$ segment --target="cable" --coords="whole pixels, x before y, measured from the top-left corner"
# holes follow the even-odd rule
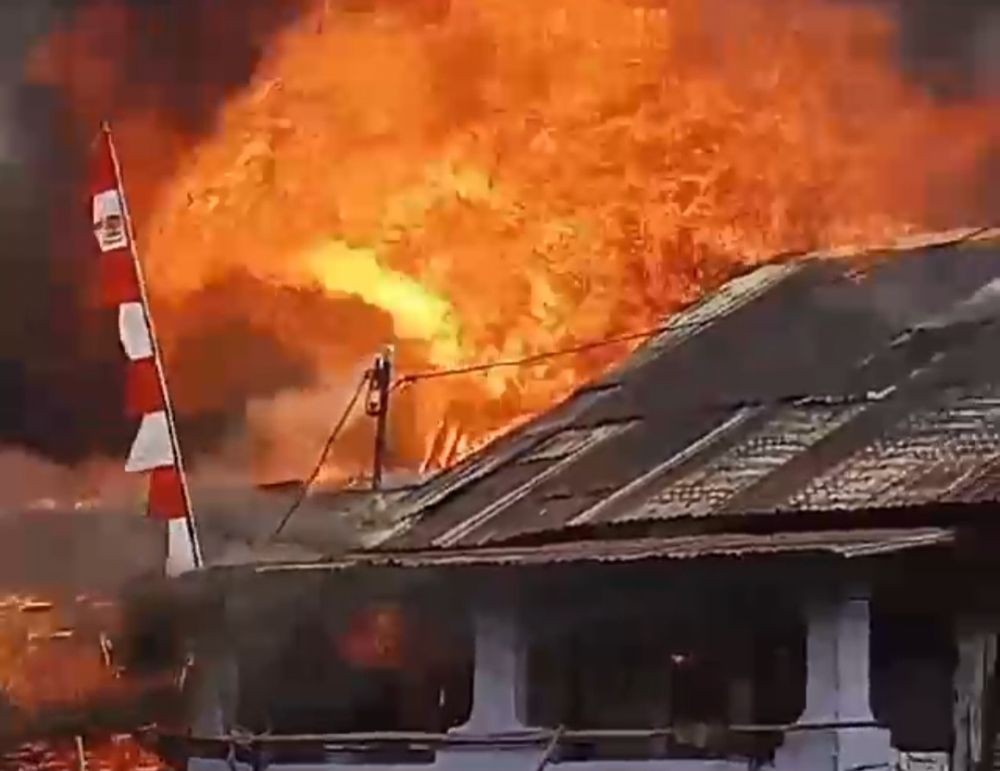
[[[403,375],[394,382],[393,389],[415,382],[486,371],[499,368],[507,368],[525,366],[563,356],[576,354],[599,348],[650,337],[665,331],[672,331],[689,327],[700,327],[708,325],[708,321],[695,322],[667,325],[586,342],[575,346],[547,351],[516,359],[506,359],[454,368],[430,370]]]
[[[326,441],[313,470],[304,482],[298,495],[284,515],[270,537],[272,540],[280,534],[292,516],[302,504],[307,496],[310,488],[318,476],[334,443],[343,429],[370,377],[370,371],[366,371],[362,376],[352,396]]]

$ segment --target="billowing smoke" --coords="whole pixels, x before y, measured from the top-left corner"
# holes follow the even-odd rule
[[[210,126],[215,109],[228,93],[246,82],[270,34],[297,13],[297,2],[246,3],[241,0],[163,2],[139,0],[14,0],[0,4],[0,276],[0,443],[22,445],[60,462],[71,463],[100,452],[121,453],[132,429],[121,416],[121,366],[112,317],[93,308],[90,238],[82,197],[84,156],[99,120],[110,119],[128,133],[145,137],[126,145],[146,154],[142,164],[167,175],[177,154]],[[40,54],[40,42],[54,35],[74,36],[55,59]],[[220,418],[209,416],[185,432],[194,437],[216,434]],[[241,339],[280,372],[280,357],[268,356],[268,340]],[[141,209],[152,190],[131,190],[133,205]],[[296,380],[293,362],[283,370],[282,386]],[[258,369],[236,374],[252,380]],[[240,329],[220,333],[240,337]]]

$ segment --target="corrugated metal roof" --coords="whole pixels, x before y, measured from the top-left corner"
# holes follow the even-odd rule
[[[528,538],[534,543],[572,538],[572,526],[671,521],[672,528],[711,516],[813,511],[896,509],[938,502],[979,503],[1000,498],[1000,232],[972,229],[912,238],[887,247],[873,260],[811,259],[761,268],[733,282],[682,315],[615,372],[404,499],[399,507],[399,523],[385,548],[480,548]]]
[[[722,534],[618,540],[604,539],[551,544],[534,547],[484,547],[473,549],[439,549],[409,552],[383,551],[352,555],[332,561],[258,566],[257,571],[262,573],[325,570],[333,571],[359,567],[393,567],[406,568],[429,567],[514,566],[545,565],[586,562],[632,562],[655,559],[683,560],[713,558],[732,558],[801,553],[823,554],[843,558],[861,558],[915,549],[946,546],[954,542],[954,531],[942,528],[852,531],[791,532],[768,535]]]
[[[619,383],[650,359],[661,355],[670,348],[680,345],[711,325],[730,315],[803,268],[806,264],[804,260],[762,266],[728,282],[713,293],[667,320],[662,331],[613,372],[604,382]]]
[[[907,415],[893,428],[836,465],[819,473],[806,487],[788,498],[782,508],[797,510],[822,510],[869,507],[903,507],[933,501],[951,502],[953,492],[961,490],[965,482],[984,466],[1000,459],[1000,389],[991,389],[987,393],[946,395],[939,404],[918,409]]]
[[[777,409],[761,427],[724,451],[706,460],[671,484],[666,484],[638,506],[619,519],[665,518],[706,515],[723,505],[739,492],[768,475],[846,423],[865,407],[857,403],[837,406],[789,407]]]
[[[518,459],[518,464],[529,464],[536,469],[524,482],[502,493],[489,505],[482,508],[472,516],[461,521],[433,541],[435,546],[450,546],[461,541],[467,534],[488,523],[492,518],[501,514],[515,504],[528,498],[534,490],[575,462],[577,457],[635,425],[635,421],[624,421],[613,424],[606,424],[588,429],[572,429],[560,432],[536,449]],[[544,463],[544,469],[537,468]]]

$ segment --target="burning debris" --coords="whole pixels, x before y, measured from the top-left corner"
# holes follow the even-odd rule
[[[109,771],[167,768],[147,746],[153,742],[139,736],[154,725],[171,725],[184,698],[185,665],[177,637],[178,623],[184,624],[185,614],[173,603],[166,610],[158,594],[141,587],[120,602],[85,594],[64,601],[12,594],[0,600],[0,715],[0,769],[48,768],[54,770],[88,768]]]
[[[86,768],[95,771],[167,771],[165,763],[136,742],[131,735],[115,735],[96,744],[78,744],[74,742],[56,744],[40,742],[27,743],[0,758],[0,771],[25,771],[29,769],[44,769],[48,771],[79,771]]]

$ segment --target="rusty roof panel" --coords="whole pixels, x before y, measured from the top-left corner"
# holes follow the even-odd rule
[[[946,546],[954,543],[955,531],[945,528],[918,528],[839,531],[795,532],[764,535],[740,534],[719,534],[658,538],[577,541],[533,546],[516,546],[425,550],[421,551],[378,551],[355,554],[324,562],[290,563],[261,566],[256,569],[259,573],[349,569],[356,567],[459,567],[512,565],[521,566],[589,562],[634,562],[653,559],[681,560],[715,558],[731,558],[791,554],[822,554],[844,558],[865,558],[911,550]]]
[[[947,502],[975,504],[1000,501],[1000,459],[992,459],[985,462],[972,472],[966,476],[962,483],[949,493],[947,497]]]
[[[906,506],[945,500],[983,465],[1000,458],[1000,399],[991,394],[975,395],[956,393],[935,408],[919,410],[909,415],[889,432],[862,448],[839,464],[819,474],[806,488],[790,497],[782,508],[796,510],[820,510]]]
[[[696,414],[674,422],[674,430],[670,436],[663,436],[649,430],[644,421],[625,423],[629,430],[620,431],[589,451],[544,478],[537,479],[528,493],[514,499],[507,497],[497,502],[504,505],[503,511],[478,528],[468,531],[458,543],[464,546],[476,546],[493,541],[538,534],[576,524],[579,516],[599,502],[612,496],[636,476],[660,465],[664,458],[673,458],[686,448],[697,446],[698,437],[721,421],[724,425],[730,414],[726,412]]]
[[[710,514],[737,493],[778,468],[795,456],[806,451],[816,442],[854,417],[864,406],[856,404],[834,406],[796,406],[778,409],[765,424],[738,444],[698,465],[687,474],[662,488],[637,509],[629,513],[621,519],[667,518]]]

